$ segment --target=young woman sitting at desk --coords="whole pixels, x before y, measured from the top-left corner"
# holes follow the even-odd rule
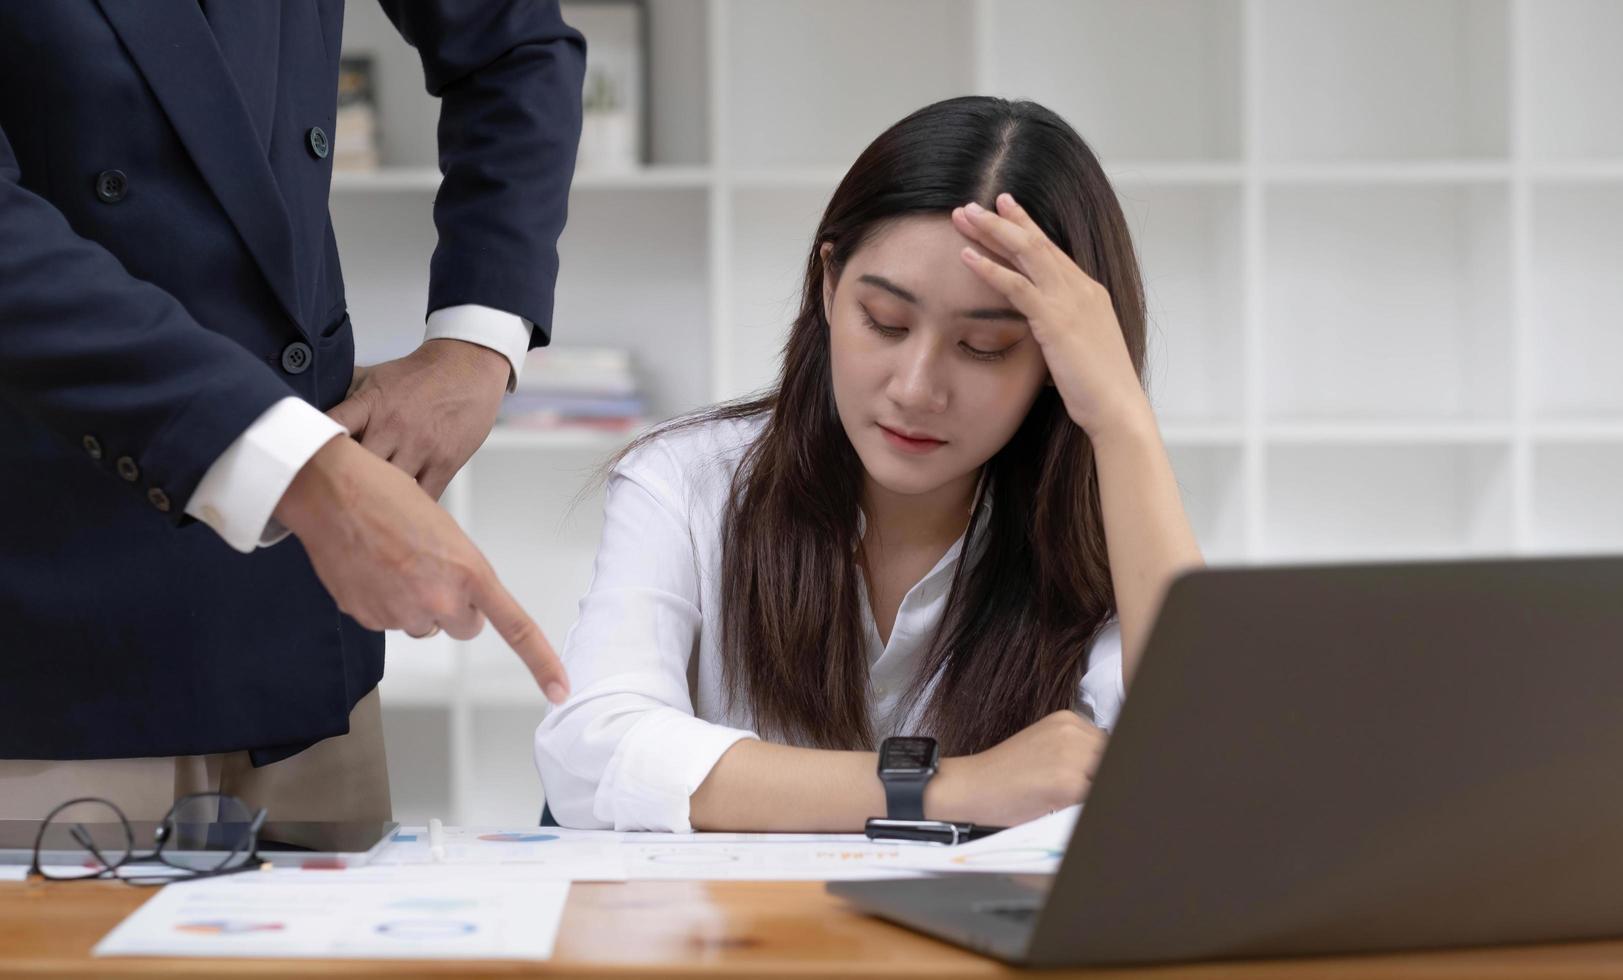
[[[931,105],[894,124],[864,151],[837,188],[817,228],[778,382],[762,396],[674,422],[637,441],[614,462],[606,491],[603,538],[592,583],[563,651],[574,693],[537,728],[534,751],[551,812],[563,826],[645,830],[853,831],[888,809],[874,754],[885,735],[934,736],[941,763],[922,791],[925,817],[1009,826],[1081,800],[1165,587],[1179,572],[1202,564],[1143,383],[1145,320],[1141,281],[1128,231],[1113,191],[1091,150],[1059,116],[1033,103],[969,96]]]

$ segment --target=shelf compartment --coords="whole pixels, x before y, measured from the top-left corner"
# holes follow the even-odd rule
[[[581,427],[563,427],[551,429],[535,429],[499,424],[493,428],[480,450],[480,454],[510,451],[544,453],[550,452],[569,453],[585,452],[601,454],[606,457],[633,441],[644,429],[640,428],[629,432],[603,432]]]
[[[1623,553],[1623,442],[1536,444],[1533,453],[1533,525],[1534,545],[1539,551],[1581,553],[1606,552]]]
[[[1505,0],[1265,0],[1261,4],[1261,121],[1265,158],[1276,161],[1328,161],[1499,158],[1508,157],[1508,10]]]
[[[618,172],[577,171],[571,185],[571,193],[610,190],[663,189],[712,186],[714,179],[712,171],[705,167],[669,166],[653,166]],[[336,194],[395,192],[436,193],[440,188],[442,176],[436,167],[388,167],[373,171],[334,171],[331,190]]]
[[[710,126],[706,71],[708,59],[708,5],[705,0],[661,0],[649,5],[648,55],[647,160],[656,165],[703,165],[709,162]],[[377,4],[352,4],[345,11],[343,54],[367,54],[373,58],[379,156],[386,167],[434,168],[438,157],[437,144],[438,100],[427,94],[420,57],[402,38]],[[576,24],[582,11],[565,2],[564,20],[591,33],[591,24]]]
[[[990,44],[992,93],[1007,97],[1035,99],[1065,118],[1105,161],[1130,160],[1178,161],[1233,160],[1240,158],[1241,12],[1238,0],[999,0]]]
[[[343,266],[347,304],[354,329],[357,364],[371,364],[404,356],[423,343],[430,261],[437,237],[432,218],[432,195],[335,194],[328,205]]]
[[[414,638],[400,631],[392,630],[385,633],[386,651],[386,669],[379,690],[389,704],[417,706],[444,706],[449,704],[457,668],[456,652],[453,640],[443,632],[432,637]]]
[[[706,0],[659,0],[648,5],[649,75],[649,144],[648,163],[654,167],[695,167],[710,164],[711,130],[708,66],[711,59],[709,19],[710,5]]]
[[[1245,558],[1245,518],[1242,455],[1241,448],[1209,445],[1170,445],[1168,451],[1186,511],[1205,558],[1212,563],[1234,562]]]
[[[467,532],[492,565],[506,589],[528,613],[558,652],[563,653],[566,637],[578,614],[578,604],[590,586],[602,532],[602,486],[597,477],[611,454],[585,444],[576,451],[481,453],[470,476]],[[498,702],[544,708],[545,700],[528,670],[495,630],[488,627],[467,645],[463,666],[469,700],[476,703]]]
[[[708,232],[708,189],[647,187],[632,195],[586,191],[571,196],[569,221],[559,244],[560,266],[553,316],[554,336],[560,343],[627,347],[631,352],[652,414],[674,414],[703,404],[709,399],[709,263],[702,244]],[[382,194],[336,195],[330,208],[345,269],[349,308],[355,328],[358,363],[371,364],[408,354],[422,343],[430,260],[436,240],[430,199]]]
[[[1541,423],[1534,426],[1532,434],[1536,441],[1548,443],[1623,443],[1623,419],[1575,419],[1559,423]]]
[[[560,263],[554,318],[555,338],[562,344],[629,348],[650,413],[661,416],[689,411],[710,400],[710,275],[705,243],[709,222],[708,191],[689,189],[648,190],[631,196],[607,193],[578,194],[571,199],[569,221],[559,245]]]
[[[492,710],[488,708],[473,713],[470,726],[472,772],[468,781],[467,811],[478,815],[481,824],[505,827],[525,827],[539,824],[543,801],[543,788],[534,763],[534,732],[545,713],[541,709],[526,707]]]
[[[776,380],[781,362],[781,349],[799,307],[806,263],[816,229],[833,187],[792,189],[741,188],[734,193],[730,264],[732,288],[731,303],[732,334],[727,343],[724,388],[719,397],[732,398],[763,388]]]
[[[1280,445],[1267,448],[1265,550],[1270,559],[1321,560],[1434,557],[1508,552],[1511,544],[1510,445],[1440,444],[1428,445]]]
[[[1325,422],[1321,423],[1266,425],[1262,437],[1271,445],[1318,445],[1475,444],[1501,444],[1513,439],[1513,427],[1507,423],[1473,423],[1433,424],[1425,420],[1396,420],[1370,424]]]
[[[1609,419],[1623,423],[1623,385],[1618,382],[1618,366],[1623,364],[1623,259],[1623,185],[1575,184],[1534,187],[1531,238],[1530,356],[1534,362],[1534,414],[1542,421]]]
[[[388,774],[394,819],[405,825],[424,825],[431,818],[449,819],[451,811],[452,762],[450,712],[447,708],[411,706],[392,702],[386,688],[381,690],[383,732],[386,752],[390,762]]]
[[[1127,159],[1118,161],[1102,161],[1108,178],[1117,189],[1169,185],[1226,185],[1238,187],[1244,182],[1245,172],[1243,165],[1236,162],[1208,161],[1172,162]],[[755,168],[730,171],[728,179],[734,186],[757,189],[834,189],[844,175],[845,169],[839,166],[767,169]]]
[[[1502,160],[1430,160],[1426,161],[1322,162],[1276,164],[1259,167],[1259,175],[1264,182],[1275,185],[1317,185],[1332,186],[1388,184],[1409,186],[1433,184],[1454,185],[1477,184],[1506,184],[1512,179],[1512,164]]]
[[[436,134],[439,102],[427,93],[422,64],[417,52],[404,41],[379,4],[350,4],[344,12],[342,46],[343,56],[368,55],[373,61],[372,85],[378,157],[385,167],[434,168],[438,159]]]
[[[1164,443],[1169,447],[1204,446],[1238,447],[1245,443],[1245,429],[1242,423],[1197,423],[1174,422],[1160,425]]]
[[[1506,419],[1510,411],[1510,247],[1507,188],[1496,186],[1272,187],[1265,196],[1265,315],[1266,409],[1273,422],[1428,420],[1434,423]]]
[[[892,0],[883,4],[860,0],[729,0],[723,8],[729,40],[724,60],[730,165],[739,168],[848,167],[869,143],[892,124],[925,105],[974,90],[971,4],[966,0]]]
[[[1154,187],[1130,186],[1117,190],[1139,254],[1148,305],[1147,384],[1159,418],[1168,424],[1237,422],[1243,411],[1243,291],[1241,207],[1239,189],[1219,186]]]
[[[1623,36],[1623,5],[1613,0],[1540,0],[1535,4],[1529,3],[1522,36],[1526,83],[1524,88],[1526,143],[1530,158],[1546,161],[1623,160],[1623,116],[1617,111],[1616,96],[1623,91],[1623,59],[1618,58],[1618,42]]]

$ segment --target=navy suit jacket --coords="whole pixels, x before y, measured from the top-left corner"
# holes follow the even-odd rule
[[[354,348],[328,206],[331,167],[320,136],[333,133],[343,10],[341,0],[229,0],[210,8],[209,17],[256,16],[264,44],[228,66],[197,0],[0,0],[0,759],[70,759],[185,755],[249,749],[260,765],[347,730],[347,713],[382,677],[384,639],[339,612],[295,539],[243,556],[182,510],[209,465],[272,403],[293,394],[327,410],[345,395]],[[471,302],[513,313],[537,323],[531,346],[547,342],[557,259],[580,124],[585,41],[562,21],[555,0],[384,0],[385,11],[422,57],[428,91],[442,99],[439,133],[443,185],[433,208],[440,238],[430,269],[429,310]],[[308,356],[283,358],[291,344],[308,345]]]

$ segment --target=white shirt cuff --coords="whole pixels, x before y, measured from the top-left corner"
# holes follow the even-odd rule
[[[1082,693],[1081,699],[1084,712],[1096,726],[1108,732],[1114,728],[1126,698],[1120,621],[1113,619],[1100,633],[1090,648],[1087,665],[1081,685]]]
[[[623,735],[597,789],[593,816],[620,831],[646,830],[691,833],[690,799],[725,752],[740,740],[758,737],[754,733],[708,722],[674,709],[652,711]]]
[[[532,322],[513,314],[480,305],[467,304],[438,309],[428,315],[424,340],[451,339],[474,343],[502,354],[509,362],[511,369],[508,392],[515,390],[528,351],[533,329]]]
[[[270,516],[300,469],[321,447],[336,436],[348,435],[344,427],[304,400],[290,396],[275,403],[242,433],[210,466],[185,506],[186,513],[213,528],[233,549],[246,554],[258,547],[276,543],[287,536],[287,530]]]

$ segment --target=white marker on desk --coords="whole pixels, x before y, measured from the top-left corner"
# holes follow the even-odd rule
[[[444,863],[446,859],[443,828],[442,822],[437,818],[430,818],[428,825],[429,848],[430,857],[434,863]]]

